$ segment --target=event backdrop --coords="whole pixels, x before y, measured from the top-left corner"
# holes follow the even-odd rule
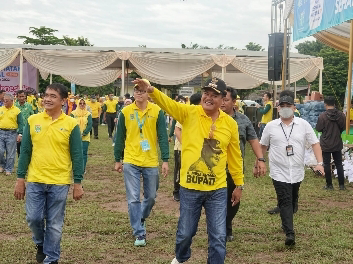
[[[318,32],[340,24],[353,18],[353,4],[352,0],[295,0],[294,9],[294,41],[310,36]]]
[[[14,94],[19,90],[20,72],[20,60],[18,56],[13,63],[0,72],[0,90],[3,90],[9,93]],[[22,86],[23,90],[27,90],[31,88],[37,90],[37,77],[38,79],[37,69],[27,62],[23,62],[23,84]]]

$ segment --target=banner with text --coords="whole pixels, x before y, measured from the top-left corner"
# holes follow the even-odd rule
[[[353,0],[295,0],[294,11],[294,31],[293,40],[295,41],[312,35],[318,32],[340,24],[346,21],[353,19]]]
[[[19,90],[20,74],[20,59],[18,56],[13,63],[0,72],[0,90],[3,90],[8,93],[15,94]],[[22,89],[25,90],[33,89],[37,90],[37,77],[38,79],[37,69],[27,62],[23,62],[23,78]]]

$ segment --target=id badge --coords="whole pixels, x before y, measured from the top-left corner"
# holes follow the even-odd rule
[[[146,139],[142,140],[140,142],[141,147],[143,152],[146,152],[150,150],[150,146],[148,140]]]
[[[288,156],[293,156],[294,155],[293,146],[291,145],[290,145],[286,146],[287,157]]]

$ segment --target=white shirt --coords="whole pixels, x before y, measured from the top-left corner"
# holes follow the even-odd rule
[[[304,178],[304,161],[305,147],[306,143],[312,145],[318,143],[319,141],[313,129],[308,122],[303,119],[296,117],[293,120],[288,126],[283,123],[280,118],[272,121],[267,124],[263,132],[260,144],[266,146],[270,146],[269,153],[269,157],[270,177],[277,181],[288,183],[294,183],[301,182]],[[286,146],[292,145],[294,154],[293,156],[287,156]]]

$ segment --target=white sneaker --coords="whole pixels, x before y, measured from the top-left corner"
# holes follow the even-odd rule
[[[174,258],[171,263],[172,264],[182,264],[179,262],[178,261],[176,258]]]
[[[114,148],[115,144],[115,143],[113,143],[112,145]]]

